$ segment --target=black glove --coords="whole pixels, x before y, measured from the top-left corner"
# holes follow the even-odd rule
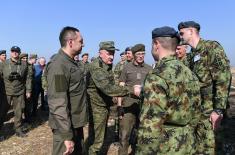
[[[121,106],[117,106],[118,117],[123,116],[124,116],[124,112],[125,114],[123,107]]]

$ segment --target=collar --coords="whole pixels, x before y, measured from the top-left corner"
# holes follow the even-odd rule
[[[144,62],[141,64],[139,64],[134,61],[132,61],[132,64],[135,66],[140,67],[144,67]]]
[[[204,40],[201,38],[200,39],[196,47],[197,48],[192,48],[192,50],[191,50],[194,55],[196,55],[202,52],[203,50],[202,51],[203,45]]]
[[[169,61],[176,60],[177,60],[177,57],[175,55],[172,55],[165,57],[158,61],[157,60],[156,67],[160,66],[165,63]]]
[[[102,68],[105,68],[103,69],[110,71],[108,70],[112,70],[112,64],[110,65],[104,63],[103,61],[99,56],[98,59],[102,66]]]
[[[58,54],[65,58],[67,60],[75,64],[76,65],[77,65],[76,61],[70,57],[64,52],[62,48],[60,48]]]

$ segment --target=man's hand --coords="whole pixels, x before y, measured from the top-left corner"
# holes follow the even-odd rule
[[[27,99],[31,97],[31,93],[26,93],[26,97]]]
[[[66,147],[66,150],[63,154],[63,155],[67,155],[71,154],[74,150],[74,142],[73,141],[65,140],[64,143]]]
[[[124,110],[122,106],[117,106],[117,110],[119,119],[123,119],[121,118],[123,117],[125,113]]]
[[[134,95],[138,96],[139,98],[141,90],[141,85],[135,85],[133,86],[134,88]]]
[[[220,125],[221,121],[223,117],[222,113],[221,115],[220,115],[215,112],[212,112],[210,116],[210,120],[212,124],[213,130],[219,129],[218,128]]]

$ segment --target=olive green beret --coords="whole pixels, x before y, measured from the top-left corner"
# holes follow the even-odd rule
[[[90,55],[88,53],[84,53],[83,55],[82,53],[82,57],[86,55],[86,56]]]
[[[30,54],[29,58],[32,59],[34,58],[37,59],[37,54]]]
[[[28,54],[26,53],[21,53],[19,56],[20,59],[24,57],[27,57],[28,59]]]
[[[145,51],[145,45],[143,44],[137,44],[131,48],[132,53],[135,54],[137,52],[141,51]]]
[[[119,51],[119,49],[116,49],[114,45],[114,41],[103,41],[105,42],[100,42],[99,47],[100,51],[101,50],[114,51],[112,52],[116,51],[114,50]]]

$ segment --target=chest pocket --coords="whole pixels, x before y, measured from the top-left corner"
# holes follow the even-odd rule
[[[77,67],[72,67],[70,70],[70,82],[72,85],[81,81],[81,79],[85,78],[84,77],[84,73],[82,72],[85,72],[81,69]]]
[[[194,73],[195,73],[199,80],[199,81],[203,83],[211,81],[210,71],[209,69],[208,62],[207,53],[206,51],[204,52],[199,55],[194,56],[192,61],[193,65],[192,63],[192,69]],[[199,56],[201,58],[196,58]]]

